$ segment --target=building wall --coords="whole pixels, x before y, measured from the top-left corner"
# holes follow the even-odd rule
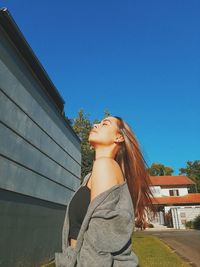
[[[155,198],[156,197],[162,196],[161,193],[161,187],[159,186],[152,186],[151,189],[152,192]]]
[[[186,229],[185,224],[187,221],[194,220],[195,217],[199,215],[200,215],[200,206],[198,205],[194,206],[174,206],[170,207],[171,212],[172,214],[173,228],[178,229]]]
[[[179,196],[183,196],[188,194],[188,189],[187,187],[183,188],[185,187],[176,187],[164,188],[162,187],[161,189],[161,186],[153,186],[151,187],[151,191],[152,191],[154,196],[157,197],[166,196],[170,196],[170,190],[178,190],[179,194]]]
[[[77,188],[80,184],[81,164],[80,141],[67,123],[57,109],[53,101],[45,92],[43,86],[32,72],[24,58],[22,58],[0,25],[0,208],[1,212],[0,217],[0,227],[1,231],[0,246],[0,266],[6,267],[9,266],[39,266],[39,262],[44,262],[53,257],[55,252],[61,250],[61,239],[63,222],[67,203]]]
[[[188,194],[188,190],[187,188],[173,187],[171,188],[162,188],[161,190],[161,194],[164,196],[170,196],[170,192],[168,191],[173,190],[178,190],[179,194],[179,196],[183,196]]]

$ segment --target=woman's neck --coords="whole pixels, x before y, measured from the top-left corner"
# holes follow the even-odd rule
[[[95,151],[95,160],[99,159],[100,158],[110,158],[114,159],[115,157],[114,153],[112,153],[109,151],[110,152],[106,151]]]
[[[114,157],[102,156],[96,158],[95,156],[95,160],[102,158],[110,158],[114,159]]]

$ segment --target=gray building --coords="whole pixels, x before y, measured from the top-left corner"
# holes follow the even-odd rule
[[[50,79],[6,8],[0,10],[0,266],[6,267],[23,266],[39,266],[54,258],[55,251],[61,250],[62,228],[67,204],[69,199],[80,184],[81,170],[81,163],[80,140],[64,116],[64,101]]]

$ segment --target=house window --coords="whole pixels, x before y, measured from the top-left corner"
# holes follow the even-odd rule
[[[179,196],[179,190],[173,189],[171,190],[169,190],[170,197],[171,196]]]

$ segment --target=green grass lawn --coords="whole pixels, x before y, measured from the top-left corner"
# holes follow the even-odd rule
[[[55,261],[53,261],[47,264],[42,265],[39,267],[55,267]]]
[[[190,266],[186,263],[178,256],[166,245],[156,237],[149,235],[144,234],[141,232],[135,232],[133,235],[132,241],[133,245],[133,251],[135,252],[139,259],[139,267],[188,267]],[[55,267],[54,260],[53,262],[40,266],[41,267]]]
[[[190,266],[186,263],[176,254],[166,245],[160,240],[156,237],[150,235],[144,234],[141,232],[135,232],[133,235],[132,241],[133,245],[133,250],[137,256],[138,256],[139,260],[140,267],[187,267]]]

